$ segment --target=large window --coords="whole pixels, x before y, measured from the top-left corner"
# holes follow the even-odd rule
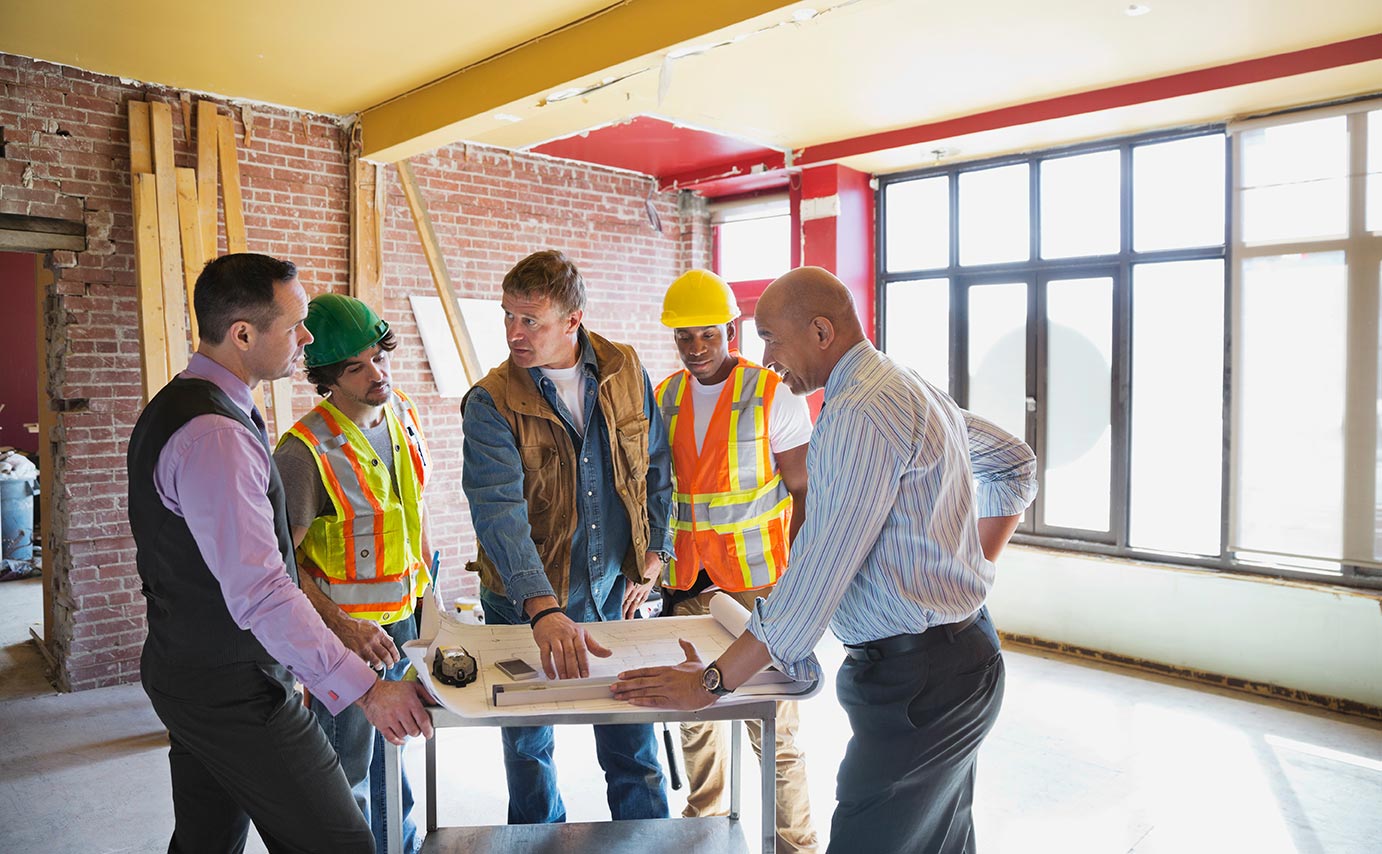
[[[879,192],[879,303],[882,346],[965,406],[1027,440],[1038,453],[1041,491],[1018,531],[1021,541],[1205,566],[1331,578],[1362,585],[1382,585],[1382,348],[1378,278],[1382,263],[1382,110],[1374,103],[1245,124],[1122,140],[883,178]]]

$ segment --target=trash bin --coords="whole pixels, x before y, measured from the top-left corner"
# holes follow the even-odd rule
[[[29,560],[33,558],[34,544],[34,496],[37,491],[37,479],[1,478],[0,484],[0,557],[11,560]]]

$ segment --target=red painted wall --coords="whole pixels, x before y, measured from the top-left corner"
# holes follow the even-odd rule
[[[127,100],[152,98],[176,104],[181,93],[0,53],[0,122],[7,143],[0,164],[0,212],[84,221],[89,249],[52,253],[56,277],[50,309],[57,325],[50,339],[49,388],[58,406],[54,501],[54,621],[47,643],[59,661],[61,685],[75,690],[135,680],[145,632],[144,609],[126,518],[125,449],[141,400],[126,109]],[[665,231],[653,232],[644,209],[647,180],[595,167],[460,145],[414,160],[457,290],[462,296],[497,296],[503,272],[528,251],[554,246],[571,252],[584,270],[591,290],[590,327],[640,346],[655,379],[675,364],[669,336],[656,322],[663,290],[679,272],[709,263],[708,219],[702,205],[679,206],[674,194],[653,200]],[[331,118],[256,106],[253,143],[246,146],[239,108],[235,115],[249,247],[296,261],[309,293],[348,288],[348,185],[344,130]],[[437,465],[431,494],[434,534],[451,574],[443,589],[450,596],[474,588],[458,567],[475,548],[459,486],[461,435],[457,401],[436,398],[406,296],[435,292],[406,207],[390,170],[385,236],[386,315],[400,335],[398,381],[421,405]],[[195,157],[173,108],[177,165],[194,166]],[[296,385],[295,410],[303,414],[316,400],[305,380]]]
[[[24,425],[38,421],[37,315],[36,256],[28,253],[0,252],[0,304],[7,321],[4,332],[4,350],[5,370],[0,372],[0,400],[5,406],[0,412],[0,444],[37,454],[39,436],[28,432]]]
[[[874,262],[874,195],[868,174],[841,166],[831,165],[803,171],[801,196],[804,207],[814,200],[837,197],[839,215],[805,220],[802,224],[803,242],[802,265],[822,267],[834,273],[851,291],[866,335],[876,342]]]

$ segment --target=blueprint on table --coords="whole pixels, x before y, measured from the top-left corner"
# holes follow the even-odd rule
[[[444,620],[434,641],[413,641],[403,647],[422,681],[445,708],[465,717],[517,716],[569,711],[615,712],[637,708],[606,695],[598,699],[546,701],[497,707],[492,702],[494,686],[568,685],[574,680],[546,680],[529,626],[471,625]],[[640,667],[677,664],[686,659],[677,641],[684,638],[694,644],[702,661],[707,663],[721,655],[743,630],[749,613],[730,597],[721,595],[713,598],[710,615],[591,623],[583,625],[592,637],[613,652],[611,658],[590,657],[590,684],[608,683],[621,671]],[[431,676],[432,652],[439,646],[463,646],[477,661],[477,681],[463,688],[442,685]],[[748,685],[721,699],[718,704],[810,696],[818,690],[818,682],[780,682]],[[538,671],[538,678],[514,683],[494,665],[507,658],[521,658]]]

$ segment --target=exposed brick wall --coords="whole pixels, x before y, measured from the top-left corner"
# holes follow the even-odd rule
[[[411,161],[459,297],[500,299],[502,276],[519,260],[537,249],[554,248],[569,254],[581,270],[589,292],[585,324],[597,333],[637,346],[654,383],[677,366],[670,334],[658,322],[662,294],[669,283],[689,266],[708,265],[709,218],[703,201],[689,197],[679,205],[676,195],[659,195],[652,200],[663,230],[655,231],[644,208],[649,186],[648,178],[491,148],[457,145]],[[458,400],[437,398],[412,317],[407,295],[435,293],[411,218],[394,170],[388,169],[383,246],[387,317],[404,338],[393,370],[400,387],[417,390],[433,453],[443,474],[428,489],[435,544],[445,554],[442,591],[449,597],[476,591],[476,577],[462,568],[476,553],[460,479],[462,440]]]
[[[56,282],[47,295],[47,391],[59,411],[53,436],[55,490],[46,544],[52,556],[55,611],[47,643],[60,664],[59,686],[76,690],[134,680],[145,631],[143,605],[126,518],[124,451],[141,402],[126,110],[130,99],[158,99],[172,103],[178,166],[195,166],[195,150],[185,136],[176,91],[127,84],[106,76],[0,53],[0,127],[4,128],[4,156],[0,158],[0,212],[84,221],[89,241],[86,252],[52,252]],[[665,233],[653,232],[643,211],[647,179],[596,168],[459,145],[415,161],[459,295],[496,297],[504,270],[530,250],[554,246],[572,253],[591,283],[591,327],[642,347],[654,376],[672,369],[672,351],[656,320],[662,288],[688,264],[708,264],[708,227],[703,206],[662,195],[654,199]],[[348,288],[348,184],[343,132],[335,118],[255,107],[252,144],[246,144],[240,110],[234,109],[249,249],[295,260],[309,294]],[[422,405],[438,465],[432,501],[435,538],[453,572],[443,589],[451,596],[473,588],[458,567],[475,550],[459,488],[460,440],[457,403],[436,398],[406,295],[435,292],[392,170],[386,170],[389,186],[385,239],[386,315],[400,333],[398,380]],[[301,380],[295,386],[295,410],[302,413],[314,403],[313,391]]]

